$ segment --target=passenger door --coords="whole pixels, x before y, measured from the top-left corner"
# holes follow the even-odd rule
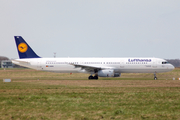
[[[124,68],[125,67],[125,63],[124,60],[121,60],[120,64],[120,68]]]
[[[153,69],[157,68],[157,60],[155,59],[153,59],[153,63],[152,68],[155,68]]]
[[[37,68],[38,70],[42,70],[43,69],[41,64],[41,60],[38,60],[37,63]]]

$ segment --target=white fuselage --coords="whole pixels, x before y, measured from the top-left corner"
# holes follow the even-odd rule
[[[66,73],[80,73],[78,72],[84,73],[88,73],[93,74],[93,73],[86,70],[81,67],[77,67],[74,65],[79,65],[92,67],[104,69],[111,69],[119,73],[155,73],[166,72],[170,71],[174,69],[174,66],[168,63],[166,60],[158,58],[30,58],[26,59],[19,59],[13,60],[12,59],[13,63],[26,67],[38,70],[53,72]]]

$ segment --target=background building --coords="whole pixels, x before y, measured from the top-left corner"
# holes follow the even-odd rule
[[[9,60],[10,59],[4,56],[0,56],[0,68],[1,66],[1,61],[5,60]]]
[[[13,64],[11,60],[2,60],[1,63],[1,68],[13,68],[14,65]]]

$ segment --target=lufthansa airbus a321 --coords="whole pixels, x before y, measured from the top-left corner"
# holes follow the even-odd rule
[[[87,73],[91,75],[87,78],[90,79],[98,79],[98,77],[120,77],[122,72],[123,73],[153,73],[154,75],[154,79],[157,80],[156,73],[166,72],[170,71],[174,69],[174,66],[166,61],[166,60],[158,58],[135,58],[131,57],[127,58],[43,58],[38,56],[31,48],[21,36],[14,36],[19,56],[19,59],[16,59],[12,60],[13,63],[22,66],[38,70],[46,71],[50,72],[67,73]]]

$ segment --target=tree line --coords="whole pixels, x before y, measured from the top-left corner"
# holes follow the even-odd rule
[[[167,59],[167,61],[173,65],[175,66],[173,67],[180,67],[180,59]]]

